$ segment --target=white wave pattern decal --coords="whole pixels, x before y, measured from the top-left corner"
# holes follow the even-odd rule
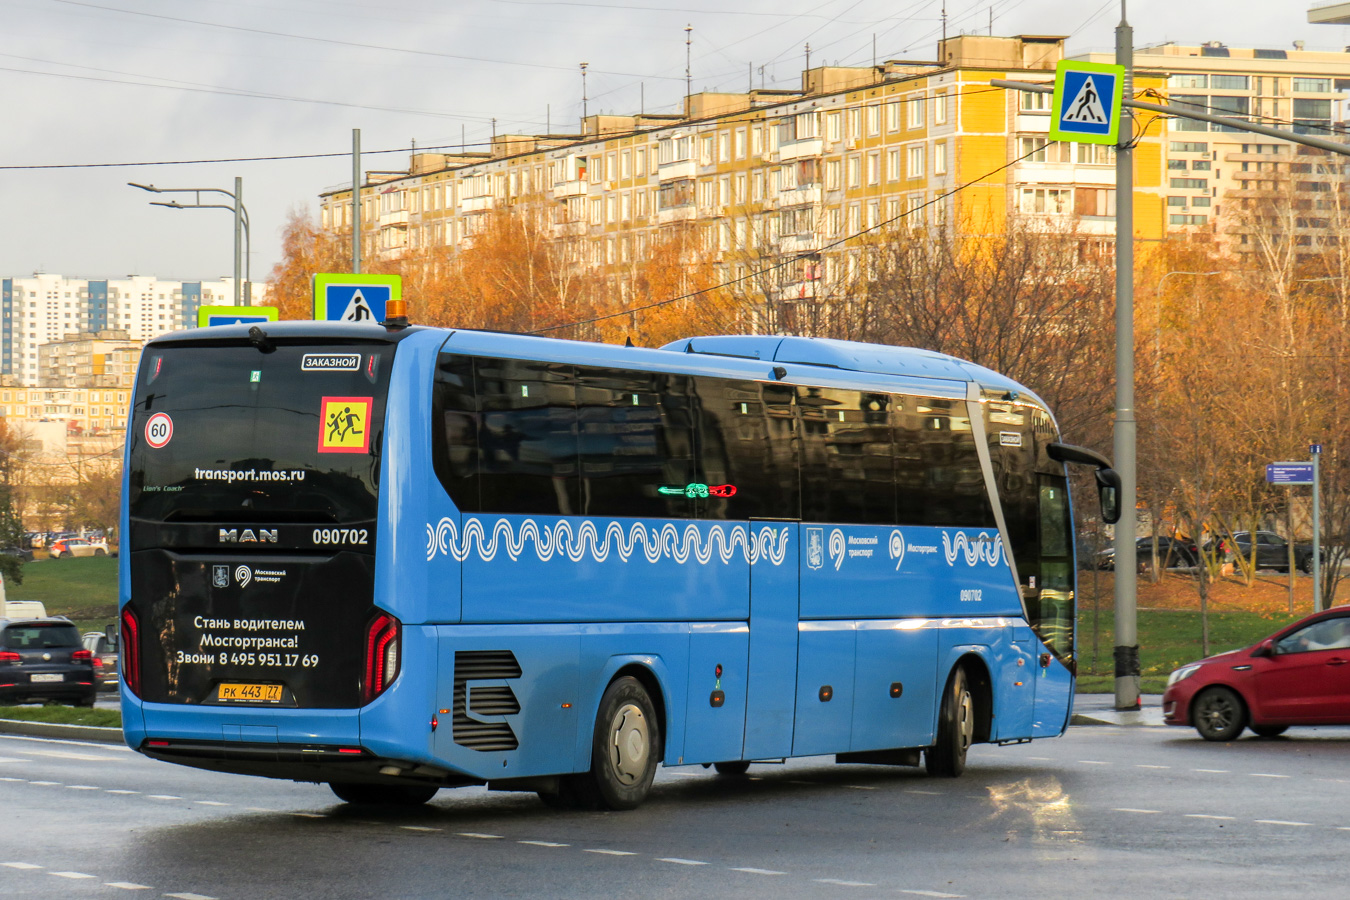
[[[983,532],[974,540],[969,539],[964,532],[956,532],[954,539],[950,532],[944,531],[942,535],[944,554],[948,566],[954,565],[962,555],[967,565],[973,567],[983,561],[992,567],[999,565],[1003,552],[1003,544],[1000,536],[990,537]]]
[[[497,519],[489,532],[480,518],[472,517],[464,522],[462,532],[451,518],[442,518],[436,525],[426,524],[428,562],[442,554],[462,562],[475,552],[484,561],[493,561],[500,551],[515,561],[527,552],[527,543],[541,562],[557,557],[579,562],[587,558],[603,563],[613,554],[625,563],[635,556],[652,564],[668,558],[682,565],[692,559],[704,566],[716,557],[727,565],[739,556],[752,564],[764,559],[776,566],[785,562],[789,529],[762,528],[752,540],[746,525],[708,527],[706,537],[697,525],[687,524],[682,531],[672,522],[655,529],[634,522],[626,532],[618,521],[609,521],[602,536],[596,523],[588,518],[575,527],[568,519],[542,525],[529,518],[518,523],[518,528],[508,519]]]

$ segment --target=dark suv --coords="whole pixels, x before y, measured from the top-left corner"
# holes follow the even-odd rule
[[[91,652],[82,646],[79,632],[73,623],[61,616],[37,619],[0,619],[0,704],[55,701],[90,707],[94,705],[97,691]]]
[[[1253,539],[1255,539],[1256,561],[1256,568],[1269,568],[1287,572],[1289,564],[1288,553],[1288,542],[1282,537],[1274,532],[1264,531],[1248,532],[1244,531],[1233,534],[1233,542],[1237,546],[1225,548],[1251,560],[1252,555]],[[1301,572],[1311,573],[1313,556],[1311,545],[1306,543],[1294,543],[1294,557],[1295,565]]]
[[[110,629],[109,632],[88,632],[83,635],[83,646],[91,652],[98,691],[117,691],[119,687],[119,674],[118,665],[119,653],[116,633]]]

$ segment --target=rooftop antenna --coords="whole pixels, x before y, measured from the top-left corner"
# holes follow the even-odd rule
[[[946,2],[943,0],[941,9],[942,37],[942,53],[946,52],[945,44],[947,40],[947,19]]]
[[[583,94],[583,118],[582,129],[583,135],[585,130],[584,121],[588,116],[588,100],[586,86],[586,71],[588,66],[588,62],[581,62],[580,66]]]
[[[686,35],[686,98],[692,95],[691,78],[691,54],[692,32],[692,25],[688,24],[685,29]],[[688,114],[686,105],[686,115]]]
[[[805,45],[805,68],[809,73],[810,67],[810,46],[808,41]]]

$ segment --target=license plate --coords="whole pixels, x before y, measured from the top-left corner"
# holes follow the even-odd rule
[[[62,682],[64,679],[64,675],[60,673],[35,673],[30,676],[31,683],[45,683]]]
[[[280,701],[283,689],[281,685],[224,683],[219,686],[218,698],[222,701],[263,702],[276,703]]]

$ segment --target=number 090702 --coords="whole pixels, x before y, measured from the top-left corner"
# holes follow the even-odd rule
[[[368,541],[368,529],[331,529],[321,528],[313,530],[313,543],[317,545],[366,545]]]

